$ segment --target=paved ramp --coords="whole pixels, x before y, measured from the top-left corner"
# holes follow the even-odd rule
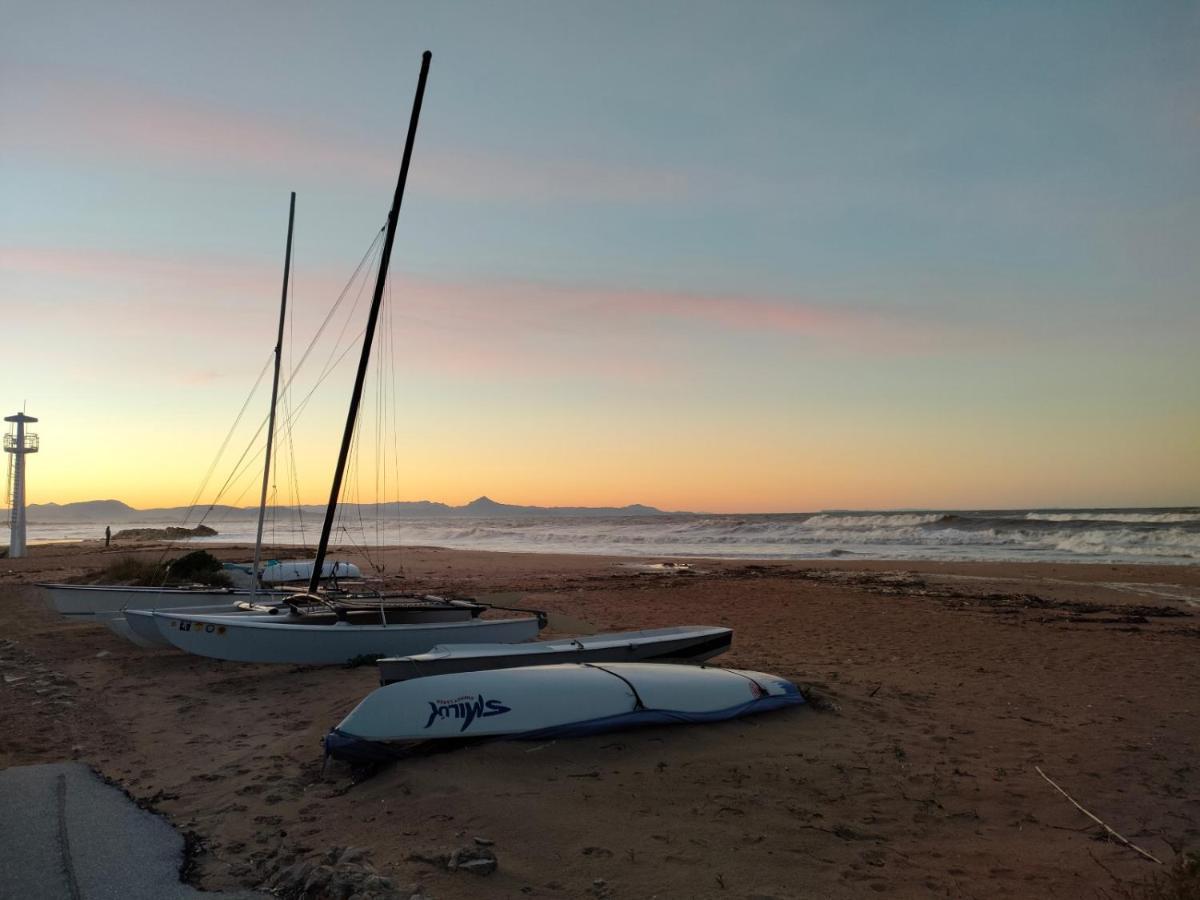
[[[252,893],[211,893],[198,891],[178,881],[184,853],[184,839],[163,819],[138,807],[124,793],[100,780],[89,768],[76,762],[10,768],[0,772],[0,897],[27,900],[234,900],[250,900],[266,896]]]

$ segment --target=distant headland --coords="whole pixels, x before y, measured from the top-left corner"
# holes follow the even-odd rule
[[[112,540],[180,540],[195,537],[215,537],[219,532],[212,528],[202,524],[192,528],[169,526],[162,528],[136,528],[120,530],[112,536]]]

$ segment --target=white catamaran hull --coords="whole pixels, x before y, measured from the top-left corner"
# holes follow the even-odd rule
[[[506,736],[521,739],[542,739],[586,735],[641,725],[719,721],[805,702],[796,686],[777,676],[750,671],[652,663],[591,663],[525,667],[493,671],[461,673],[414,679],[381,687],[369,694],[326,738],[326,751],[332,755],[351,760],[383,759],[396,751],[386,745],[432,740]]]
[[[143,648],[152,648],[166,645],[158,634],[156,628],[153,638],[148,640],[134,630],[122,611],[108,611],[95,614],[94,621],[102,623],[113,633]]]
[[[154,612],[154,620],[162,637],[178,648],[194,654],[231,661],[320,665],[344,664],[364,657],[405,656],[423,652],[440,643],[489,642],[517,642],[534,639],[540,627],[537,618],[507,619],[471,619],[467,621],[386,625],[316,624],[289,624],[282,621],[255,621],[239,616],[199,615]]]
[[[483,608],[473,603],[454,600],[447,601],[431,596],[407,606],[390,606],[384,611],[389,625],[465,622],[475,617]],[[170,610],[177,614],[230,617],[245,621],[270,622],[277,623],[288,620],[289,608],[285,604],[247,603],[234,605],[185,607]],[[173,646],[162,635],[154,618],[154,610],[127,609],[122,612],[127,628],[110,621],[104,622],[115,632],[142,646]],[[378,617],[380,613],[369,607],[364,606],[346,614],[350,617]],[[118,616],[122,614],[109,613],[96,615]]]
[[[61,614],[71,616],[91,616],[98,613],[119,611],[126,608],[155,609],[202,606],[219,606],[250,598],[250,591],[221,588],[194,589],[188,588],[144,588],[124,586],[52,584],[42,583],[37,585],[46,592],[54,609]],[[295,592],[285,590],[258,591],[259,600],[281,600]]]
[[[129,639],[140,646],[147,647],[168,647],[173,646],[160,633],[154,618],[154,610],[127,610],[123,611],[123,618],[129,630]]]
[[[700,663],[730,649],[732,629],[715,626],[681,626],[675,627],[595,635],[521,644],[469,644],[436,646],[424,654],[379,659],[380,682],[384,685],[415,678],[454,673],[565,663],[674,661]]]

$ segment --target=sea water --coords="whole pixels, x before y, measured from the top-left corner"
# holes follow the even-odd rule
[[[460,549],[666,557],[700,557],[797,560],[834,557],[884,559],[1131,562],[1193,564],[1200,560],[1200,508],[1146,509],[861,512],[841,511],[788,514],[719,515],[682,513],[641,516],[550,515],[397,517],[376,522],[365,507],[341,518],[331,540],[336,544],[352,546],[435,546]],[[279,516],[267,527],[265,538],[270,543],[313,547],[319,534],[320,518],[307,515],[303,522]],[[62,525],[30,523],[29,543],[102,538],[105,522]],[[204,521],[221,532],[217,537],[196,539],[199,543],[248,543],[254,540],[255,521],[246,515],[229,522]],[[157,524],[113,523],[113,529],[164,526]]]

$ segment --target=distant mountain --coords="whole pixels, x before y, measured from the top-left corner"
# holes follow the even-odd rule
[[[27,520],[32,523],[57,523],[109,521],[116,522],[133,521],[139,517],[139,511],[118,500],[111,499],[76,502],[63,504],[52,503],[27,505],[26,510]]]
[[[635,504],[622,507],[554,507],[524,506],[499,503],[486,496],[482,496],[463,506],[448,508],[449,513],[481,517],[498,516],[522,516],[526,515],[547,516],[627,516],[662,515],[663,511],[645,505]]]
[[[157,508],[137,510],[118,500],[97,500],[62,504],[31,504],[27,506],[27,520],[32,524],[98,523],[102,524],[141,523],[180,523],[186,520],[195,521],[201,516],[218,521],[251,520],[257,516],[257,507],[199,506],[194,509],[186,507]],[[380,513],[388,516],[420,518],[450,516],[458,516],[482,518],[540,516],[584,517],[665,515],[664,511],[646,505],[636,504],[620,507],[547,507],[506,504],[482,496],[462,506],[453,506],[433,501],[402,501],[379,504]],[[319,505],[304,505],[298,508],[303,516],[323,517],[326,508]],[[376,504],[341,504],[340,508],[350,509],[361,508],[364,514],[375,515]]]

